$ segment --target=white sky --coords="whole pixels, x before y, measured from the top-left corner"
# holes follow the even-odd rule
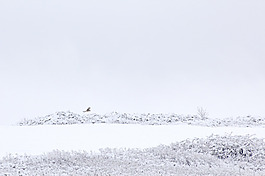
[[[94,1],[46,0],[30,1],[0,1],[0,81],[0,124],[7,124],[14,123],[23,118],[31,118],[44,115],[62,110],[70,110],[79,114],[90,105],[95,113],[106,113],[114,111],[125,112],[135,112],[195,114],[198,106],[206,108],[211,117],[224,117],[244,115],[258,115],[265,116],[265,22],[265,0],[225,0],[221,1],[203,0],[199,1],[193,0],[177,1],[165,0],[161,1],[155,0],[100,0]]]

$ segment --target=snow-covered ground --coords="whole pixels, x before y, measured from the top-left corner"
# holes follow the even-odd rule
[[[220,135],[230,134],[235,135],[245,135],[249,134],[259,138],[265,138],[264,128],[256,127],[257,128],[237,127],[208,127],[185,125],[151,125],[123,124],[85,124],[83,125],[63,125],[29,126],[4,126],[0,127],[0,137],[1,141],[0,152],[0,156],[3,156],[9,153],[28,154],[41,154],[44,152],[49,152],[55,150],[62,150],[69,151],[74,150],[97,151],[101,148],[105,148],[109,147],[112,148],[142,148],[155,147],[161,144],[169,145],[171,143],[196,138],[204,138],[213,134]]]
[[[94,114],[84,115],[80,115],[69,112],[60,112],[31,120],[25,120],[19,124],[23,126],[0,126],[0,175],[98,175],[265,175],[265,146],[264,119],[248,117],[238,121],[233,121],[234,125],[228,125],[232,120],[224,120],[219,123],[207,123],[215,121],[207,118],[201,118],[197,116],[157,115],[133,115],[113,113],[104,116]]]

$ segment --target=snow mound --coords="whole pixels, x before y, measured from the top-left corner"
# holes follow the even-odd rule
[[[82,175],[124,175],[139,176],[177,175],[181,176],[186,175],[213,175],[217,176],[226,175],[242,175],[246,176],[253,175],[260,176],[265,175],[265,144],[264,140],[259,139],[248,136],[211,136],[206,139],[201,139],[187,140],[169,145],[161,145],[157,147],[140,150],[141,149],[102,149],[100,153],[92,153],[71,151],[73,152],[56,151],[38,156],[29,156],[9,155],[0,160],[0,172],[7,176],[12,175]]]
[[[197,115],[186,115],[188,116],[173,114],[137,114],[121,113],[113,112],[108,114],[102,115],[93,113],[80,115],[69,111],[66,112],[63,111],[33,119],[25,119],[17,124],[22,126],[41,125],[54,125],[77,124],[84,124],[105,123],[128,124],[133,124],[156,125],[160,125],[175,124],[184,123],[192,125],[208,126],[212,127],[217,126],[229,126],[246,127],[261,126],[265,127],[265,118],[249,116],[243,117],[232,118],[218,119],[213,119],[205,117],[201,117]]]

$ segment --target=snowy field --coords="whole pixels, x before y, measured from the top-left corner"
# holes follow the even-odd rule
[[[83,125],[63,125],[31,126],[2,126],[0,129],[1,144],[0,149],[0,156],[4,156],[9,153],[26,154],[41,154],[45,152],[49,152],[55,150],[60,150],[69,151],[73,150],[77,151],[84,150],[88,152],[93,151],[99,151],[100,148],[142,148],[155,147],[161,144],[169,145],[174,142],[179,142],[187,139],[200,138],[205,138],[211,134],[222,135],[228,134],[237,135],[248,135],[246,134],[254,135],[258,138],[265,138],[264,128],[255,127],[257,128],[227,127],[208,127],[185,125],[153,125],[155,126],[147,125],[125,124],[87,124]]]
[[[265,175],[265,140],[264,126],[260,125],[252,125],[252,127],[247,127],[242,125],[226,126],[222,125],[218,127],[203,125],[196,125],[196,123],[190,123],[199,120],[193,117],[188,124],[183,116],[179,123],[163,125],[154,125],[130,123],[125,124],[113,123],[114,121],[119,122],[125,120],[118,116],[108,116],[111,122],[95,123],[94,119],[91,123],[77,124],[70,124],[77,117],[70,113],[63,113],[64,119],[58,116],[58,112],[53,115],[49,115],[49,121],[45,120],[45,122],[52,122],[54,125],[46,125],[42,123],[44,118],[38,118],[29,121],[42,125],[27,126],[0,126],[0,138],[1,142],[0,149],[0,175]],[[69,125],[57,125],[55,124],[63,122]],[[18,123],[21,125],[30,124],[26,123]],[[208,119],[200,119],[200,123],[203,121]],[[163,120],[163,115],[158,118]],[[261,119],[255,122],[264,121]],[[100,118],[95,121],[100,122]]]

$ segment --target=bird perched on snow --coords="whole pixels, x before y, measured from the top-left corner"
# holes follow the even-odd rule
[[[91,111],[89,106],[86,111],[82,111],[85,112],[90,112]]]

